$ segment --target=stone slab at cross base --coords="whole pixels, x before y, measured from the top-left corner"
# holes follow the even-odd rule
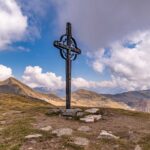
[[[78,112],[82,112],[82,109],[76,108],[74,109],[64,109],[61,113],[62,116],[71,117],[76,117]]]

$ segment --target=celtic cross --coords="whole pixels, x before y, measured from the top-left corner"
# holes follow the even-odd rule
[[[76,59],[78,54],[81,54],[81,50],[77,47],[77,44],[75,40],[72,36],[72,34],[71,23],[67,23],[66,28],[66,34],[65,34],[61,36],[59,41],[54,41],[54,46],[60,50],[61,57],[64,59],[65,59],[66,63],[66,109],[70,109],[71,107],[71,65],[72,61]]]

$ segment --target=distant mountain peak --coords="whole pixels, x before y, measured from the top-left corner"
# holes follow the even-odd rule
[[[43,100],[48,102],[53,103],[54,106],[56,102],[56,105],[59,105],[59,102],[62,103],[62,99],[57,96],[53,94],[45,94],[35,91],[30,87],[18,80],[13,77],[11,77],[5,80],[0,82],[0,93],[8,93],[13,94],[20,95],[33,98]]]
[[[74,95],[75,93],[78,94],[90,94],[101,95],[99,94],[94,91],[83,89],[79,89],[73,92]]]
[[[18,80],[13,77],[10,77],[5,80],[3,81],[0,81],[0,83],[7,83],[20,82]]]

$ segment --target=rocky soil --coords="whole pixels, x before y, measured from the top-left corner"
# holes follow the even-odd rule
[[[0,95],[0,150],[66,150],[130,150],[150,150],[150,114],[123,110],[119,109],[93,108],[75,108],[66,111],[64,108],[55,108],[48,104],[40,102],[36,102],[21,96],[10,95],[4,94],[6,95]]]

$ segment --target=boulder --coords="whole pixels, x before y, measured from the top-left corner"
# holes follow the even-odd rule
[[[99,120],[103,117],[100,115],[88,115],[83,118],[80,118],[80,120],[88,123],[89,122],[94,122]]]
[[[89,145],[89,140],[86,138],[80,137],[77,137],[73,138],[73,143],[76,145],[81,146],[85,146]]]
[[[72,135],[73,130],[70,128],[61,128],[59,129],[54,130],[53,129],[52,134],[56,134],[58,137],[66,135],[68,136]]]
[[[88,126],[82,126],[78,128],[78,131],[87,132],[91,131],[91,128]]]
[[[99,109],[97,108],[93,108],[85,110],[85,112],[92,114],[95,114],[99,112]]]
[[[119,139],[119,137],[114,135],[111,133],[104,130],[102,130],[99,135],[98,138],[99,139]]]
[[[33,134],[25,136],[25,139],[29,139],[42,137],[42,134]]]

